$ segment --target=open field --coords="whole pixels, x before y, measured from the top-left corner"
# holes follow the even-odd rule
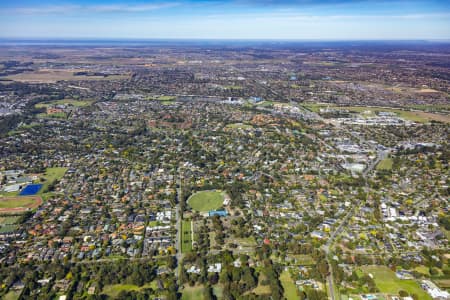
[[[270,295],[271,291],[271,289],[269,285],[258,285],[257,287],[252,290],[252,292],[258,295]]]
[[[184,300],[199,300],[204,299],[204,287],[202,286],[195,286],[193,287],[187,286],[186,285],[182,291],[182,295],[181,299]]]
[[[4,233],[15,232],[13,231],[17,230],[18,225],[1,225],[0,223],[0,233]]]
[[[422,265],[420,266],[419,266],[413,269],[416,271],[420,273],[425,275],[426,276],[430,276],[429,269],[428,267]]]
[[[42,176],[45,180],[43,183],[43,186],[39,192],[38,195],[40,195],[48,191],[48,186],[52,183],[57,180],[59,180],[63,177],[67,170],[67,168],[61,167],[54,167],[52,168],[47,168],[45,172]]]
[[[176,100],[176,97],[174,96],[160,96],[155,100],[162,101],[171,101]]]
[[[392,294],[398,294],[402,289],[410,294],[416,294],[419,299],[428,300],[432,299],[420,286],[415,280],[402,280],[397,278],[394,272],[387,267],[383,266],[366,266],[361,268],[364,273],[368,274],[372,274],[374,280],[377,286],[381,293]]]
[[[331,104],[319,103],[304,104],[305,107],[314,112],[318,112],[322,108],[326,108],[326,107],[343,109],[347,110],[351,112],[355,112],[360,113],[366,111],[378,112],[380,111],[387,112],[391,112],[395,113],[399,117],[408,120],[420,123],[425,123],[433,120],[448,123],[450,123],[450,115],[439,114],[421,111],[413,111],[391,108],[380,107],[358,106],[338,106]]]
[[[379,162],[377,166],[376,167],[377,170],[391,170],[392,168],[393,162],[391,158],[386,158]]]
[[[148,97],[145,99],[152,101],[170,102],[174,101],[178,98],[175,96],[164,95],[162,96],[152,97]]]
[[[446,114],[438,114],[426,112],[410,112],[413,113],[419,117],[421,117],[426,119],[429,121],[433,120],[445,123],[450,123],[450,115]]]
[[[0,197],[0,214],[19,213],[25,212],[25,211],[34,209],[38,207],[42,204],[42,198],[35,196],[25,196],[21,197]]]
[[[214,295],[218,298],[216,299],[223,299],[223,288],[220,284],[218,285],[214,285],[213,288]]]
[[[0,225],[6,225],[15,224],[19,221],[20,217],[21,216],[4,216],[0,217]]]
[[[118,295],[123,291],[138,291],[142,289],[152,287],[150,288],[156,289],[156,285],[155,281],[150,283],[146,284],[141,287],[131,284],[118,284],[108,285],[104,286],[103,291],[102,289],[102,294],[105,294],[113,298],[117,299]]]
[[[227,85],[229,86],[224,86],[225,89],[236,90],[242,90],[243,88],[242,86],[234,85]]]
[[[105,294],[113,298],[117,298],[121,291],[138,291],[140,288],[138,286],[130,284],[115,284],[113,285],[108,285],[104,286],[103,291],[102,289],[102,294]]]
[[[74,74],[75,70],[46,69],[42,69],[31,72],[27,72],[8,76],[2,78],[20,82],[39,83],[54,83],[58,81],[68,81],[91,80],[108,80],[125,79],[129,77],[125,75],[100,76],[88,76],[84,75],[76,76]],[[81,70],[76,70],[77,73]]]
[[[0,233],[11,232],[16,230],[18,226],[17,222],[18,223],[21,217],[19,216],[4,216],[0,217]]]
[[[224,196],[223,192],[219,191],[199,191],[191,196],[188,200],[189,206],[194,210],[202,212],[206,212],[220,208],[223,204]]]
[[[237,129],[252,129],[253,127],[252,125],[240,123],[232,123],[234,124],[230,124],[226,125],[226,128]]]
[[[298,254],[296,255],[290,255],[297,260],[297,264],[305,266],[314,265],[315,263],[314,259],[309,255]]]
[[[22,207],[26,207],[32,205],[35,201],[35,199],[26,197],[21,198],[19,197],[15,198],[11,198],[1,199],[0,202],[0,209],[9,208]]]
[[[181,236],[181,252],[184,253],[191,252],[192,250],[192,234],[191,221],[182,221]]]
[[[288,271],[284,271],[280,276],[280,281],[283,287],[284,291],[284,295],[287,300],[293,300],[298,299],[297,290],[297,288],[292,279]]]
[[[413,109],[422,110],[428,112],[449,112],[450,110],[450,105],[446,104],[432,104],[428,105],[412,105],[407,107],[411,107]]]
[[[19,192],[18,191],[10,192],[1,191],[0,194],[0,199],[3,195],[3,197],[9,197],[18,196]]]
[[[252,237],[244,238],[233,238],[233,239],[229,241],[232,242],[242,247],[255,247],[257,244],[255,238],[251,236]]]
[[[19,291],[10,291],[5,295],[4,296],[3,300],[15,300],[19,299],[21,292]]]
[[[160,104],[165,105],[171,105],[175,103],[176,102],[172,101],[168,100],[170,101],[159,101]]]
[[[54,105],[66,105],[66,106],[70,105],[76,107],[81,107],[88,106],[93,102],[91,101],[85,100],[65,99],[60,99],[62,100],[57,100],[49,102],[41,103],[36,104],[35,107],[38,108],[45,108]]]
[[[50,118],[63,119],[67,118],[67,114],[64,112],[57,112],[55,113],[50,114],[44,113],[40,113],[36,115],[39,118]]]
[[[449,289],[450,287],[450,279],[436,279],[438,280],[433,280],[436,285],[442,289]]]
[[[271,107],[275,104],[274,103],[273,101],[264,100],[264,101],[258,103],[257,106],[264,107]]]

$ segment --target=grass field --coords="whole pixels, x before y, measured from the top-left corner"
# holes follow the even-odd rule
[[[450,116],[446,115],[430,113],[431,112],[415,111],[411,111],[399,109],[391,108],[378,107],[356,106],[336,106],[332,104],[318,103],[304,104],[304,106],[314,112],[319,112],[319,109],[328,107],[333,108],[338,108],[348,110],[352,112],[360,113],[369,110],[373,112],[377,112],[381,111],[386,112],[391,112],[395,113],[399,117],[408,120],[420,123],[424,123],[428,122],[432,120],[443,122],[450,123]]]
[[[292,257],[296,259],[298,264],[301,265],[305,266],[314,265],[315,263],[314,259],[309,255],[298,254],[296,255],[291,255]]]
[[[214,295],[218,298],[216,299],[223,299],[223,287],[219,285],[214,285],[213,288]]]
[[[138,291],[140,288],[138,286],[129,284],[116,284],[112,285],[108,285],[104,286],[102,293],[114,298],[117,298],[120,292],[125,291]]]
[[[165,105],[171,105],[175,103],[176,102],[172,101],[168,100],[170,101],[159,101],[160,104]]]
[[[75,107],[82,107],[90,105],[92,102],[93,101],[83,100],[67,99],[63,99],[61,100],[57,100],[49,102],[43,103],[39,103],[34,106],[37,108],[45,108],[54,105],[62,104],[65,105],[71,105]]]
[[[36,115],[39,118],[50,118],[63,119],[67,118],[67,114],[63,112],[58,112],[56,113],[49,114],[45,113],[40,113]]]
[[[4,233],[13,232],[17,229],[18,225],[11,225],[13,224],[8,225],[4,225],[0,224],[0,233]]]
[[[431,104],[429,105],[415,105],[407,106],[415,109],[422,110],[431,112],[448,111],[446,112],[450,111],[450,105],[446,104]]]
[[[255,239],[252,235],[251,237],[245,238],[234,238],[229,242],[232,242],[239,245],[243,247],[255,247],[257,244]]]
[[[182,290],[182,295],[181,299],[184,300],[199,300],[204,299],[204,287],[202,286],[196,286],[192,287],[188,286],[184,286],[186,287]]]
[[[0,197],[0,214],[20,214],[28,210],[35,209],[43,203],[42,198],[38,196],[18,196],[14,197]],[[7,216],[2,216],[5,217]]]
[[[0,225],[7,225],[16,224],[19,220],[22,217],[16,216],[2,216],[4,217],[0,217]]]
[[[78,76],[74,75],[75,70],[77,72],[81,70],[51,69],[39,69],[39,70],[12,75],[0,78],[21,82],[40,83],[52,83],[65,80],[67,81],[74,80],[86,80],[90,81],[94,80],[113,80],[124,79],[128,78],[128,75],[113,75],[105,77],[103,76],[90,76],[82,75]]]
[[[381,293],[394,294],[398,294],[402,289],[410,294],[415,294],[422,300],[430,300],[432,299],[420,286],[415,280],[402,280],[398,279],[393,271],[388,268],[384,266],[366,266],[361,268],[364,273],[368,274],[372,274],[374,280],[377,286]]]
[[[230,124],[226,125],[226,128],[237,129],[252,129],[253,127],[252,125],[240,123],[232,123],[234,124]]]
[[[24,196],[23,198],[16,197],[12,199],[0,199],[0,209],[7,208],[25,207],[28,206],[32,205],[36,200],[35,199]]]
[[[38,195],[45,193],[48,189],[49,184],[50,184],[56,180],[60,180],[63,177],[67,170],[67,168],[61,167],[55,167],[51,168],[47,168],[45,172],[42,177],[46,180],[43,182],[43,186],[38,193]]]
[[[10,291],[5,295],[4,296],[3,300],[15,300],[19,299],[21,292],[19,291]]]
[[[171,101],[176,100],[176,97],[174,96],[160,96],[156,99],[159,101]]]
[[[181,234],[181,252],[183,253],[187,253],[192,251],[192,234],[191,221],[184,221],[183,219],[182,223]]]
[[[175,101],[177,98],[178,97],[174,96],[164,95],[166,96],[151,97],[147,97],[146,100],[154,101],[169,102]]]
[[[269,285],[258,285],[257,287],[252,290],[252,292],[258,295],[269,295],[271,293],[271,289]]]
[[[435,284],[442,289],[449,289],[450,287],[450,279],[436,279],[438,280],[434,280]]]
[[[146,284],[141,287],[131,284],[120,284],[108,285],[104,286],[103,291],[102,289],[102,294],[105,294],[113,298],[117,298],[121,291],[138,291],[145,288],[149,288],[156,289],[156,282],[152,282],[147,284]]]
[[[429,268],[428,268],[425,266],[419,266],[414,269],[414,270],[418,272],[427,276],[430,276],[429,272]]]
[[[280,281],[283,287],[284,291],[284,295],[287,300],[294,300],[300,298],[297,294],[297,288],[292,279],[288,271],[284,271],[280,276]]]
[[[219,191],[199,191],[193,195],[188,199],[188,203],[190,207],[194,210],[202,212],[206,212],[220,208],[223,204],[224,196],[223,192]]]
[[[388,158],[381,160],[376,167],[377,170],[390,170],[392,169],[393,161],[391,158]]]
[[[263,107],[270,107],[274,105],[274,102],[273,101],[269,101],[265,100],[265,101],[260,102],[256,105],[258,106]]]
[[[242,86],[232,85],[227,85],[229,86],[224,86],[225,89],[236,90],[242,90],[243,88]]]
[[[2,195],[4,197],[9,197],[18,196],[19,192],[17,191],[13,192],[9,192],[1,191],[0,194],[0,200]]]

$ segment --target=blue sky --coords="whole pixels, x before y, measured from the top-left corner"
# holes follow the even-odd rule
[[[111,39],[118,38],[141,39],[164,38],[231,39],[272,39],[335,40],[450,39],[450,0],[324,0],[320,1],[308,0],[224,0],[165,0],[161,1],[143,0],[115,0],[111,1],[99,0],[0,0],[0,38],[100,38]]]

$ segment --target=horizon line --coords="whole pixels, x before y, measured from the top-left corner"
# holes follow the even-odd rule
[[[363,39],[325,39],[319,38],[315,39],[289,38],[217,38],[211,37],[199,38],[195,37],[191,38],[172,37],[162,38],[136,38],[114,37],[0,37],[0,41],[44,41],[48,42],[53,41],[57,42],[64,41],[99,41],[110,42],[133,41],[140,42],[151,41],[263,41],[286,42],[450,42],[450,38],[413,38],[415,39],[407,38],[395,38],[375,39],[371,38]]]

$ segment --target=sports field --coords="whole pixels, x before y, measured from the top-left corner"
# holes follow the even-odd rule
[[[18,197],[0,197],[0,214],[21,213],[36,208],[42,204],[42,200],[41,197],[33,196],[22,196]]]
[[[10,233],[16,231],[18,227],[18,225],[14,224],[4,225],[0,224],[0,233]]]
[[[0,225],[8,225],[15,224],[19,221],[20,217],[21,216],[1,216],[0,219]]]
[[[212,210],[216,210],[221,207],[222,207],[224,199],[224,193],[221,191],[199,191],[191,196],[188,200],[189,206],[194,210],[201,212],[207,212]]]
[[[386,266],[365,266],[361,268],[364,273],[372,275],[377,287],[381,291],[379,292],[392,295],[398,295],[399,291],[403,290],[411,294],[416,294],[418,297],[418,299],[428,300],[432,299],[420,286],[415,280],[402,280],[396,277],[395,273]]]
[[[26,196],[33,195],[37,194],[42,187],[42,184],[30,184],[26,186],[20,193],[21,196]]]
[[[13,215],[11,216],[0,216],[0,233],[8,233],[16,231],[19,225],[20,224],[18,224],[21,218],[21,217],[17,215]]]

